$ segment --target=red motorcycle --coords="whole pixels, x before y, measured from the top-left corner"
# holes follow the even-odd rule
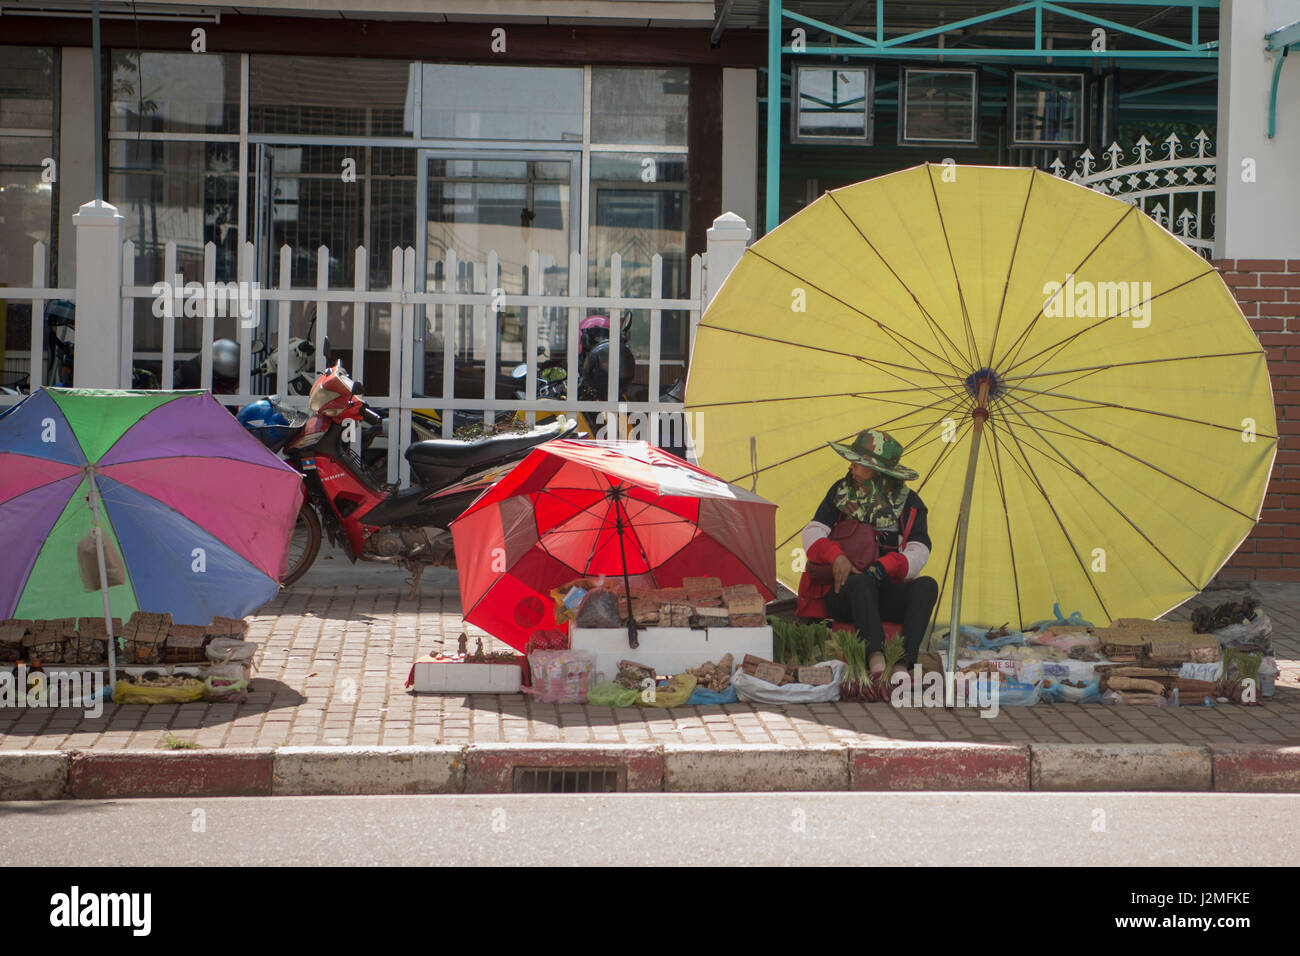
[[[304,475],[308,498],[301,511],[289,563],[281,584],[292,585],[308,570],[318,554],[323,527],[333,545],[340,547],[354,564],[358,560],[397,563],[413,573],[413,595],[426,566],[456,566],[449,524],[483,491],[504,476],[538,444],[574,433],[576,424],[566,419],[525,433],[491,436],[476,441],[434,440],[412,443],[406,453],[416,485],[402,492],[376,484],[346,440],[351,430],[378,424],[380,419],[357,394],[356,385],[338,362],[318,378],[310,392],[310,417],[283,447],[288,462]]]

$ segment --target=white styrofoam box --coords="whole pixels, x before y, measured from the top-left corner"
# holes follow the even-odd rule
[[[1096,677],[1096,662],[1072,660],[1064,661],[1049,661],[1027,660],[1019,662],[1016,677],[1019,681],[1033,683],[1046,678],[1075,681],[1090,682]]]
[[[513,663],[501,664],[463,662],[442,662],[420,659],[415,664],[415,675],[413,690],[418,693],[475,693],[508,694],[520,693],[523,673],[520,665]]]
[[[730,652],[737,667],[747,653],[770,660],[773,652],[773,639],[771,626],[751,628],[637,628],[638,648],[629,647],[627,628],[573,628],[571,642],[573,649],[590,651],[596,655],[596,672],[601,680],[612,680],[617,676],[619,660],[632,660],[653,668],[661,675],[673,675],[709,662],[715,662]]]

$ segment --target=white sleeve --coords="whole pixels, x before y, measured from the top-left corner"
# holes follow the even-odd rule
[[[930,548],[918,541],[908,541],[904,546],[902,553],[908,562],[908,571],[905,577],[906,582],[917,578],[927,561],[930,554]]]
[[[811,521],[803,530],[801,534],[801,542],[805,553],[810,549],[815,542],[829,536],[831,528],[826,525],[816,521]]]

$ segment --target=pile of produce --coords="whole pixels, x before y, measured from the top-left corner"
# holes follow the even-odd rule
[[[603,578],[580,578],[549,592],[557,605],[557,619],[573,619],[581,627],[617,627],[626,625],[629,611],[638,627],[761,627],[764,623],[764,601],[756,586],[751,584],[724,587],[718,577],[687,577],[681,587],[655,588],[630,588],[630,595],[620,582]]]
[[[707,662],[699,667],[686,669],[686,673],[695,677],[698,686],[717,693],[721,693],[731,686],[732,674],[734,667],[734,659],[732,654],[728,653],[721,658],[717,663]]]

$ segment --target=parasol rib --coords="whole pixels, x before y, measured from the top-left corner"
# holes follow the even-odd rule
[[[993,367],[1001,367],[1007,359],[1011,358],[1013,350],[1017,356],[1023,342],[1032,331],[1039,320],[1043,317],[1047,304],[1045,302],[1026,327],[1009,346],[1008,351],[997,361]],[[1097,250],[1135,210],[1137,206],[1129,206],[1118,218],[1115,222],[1067,276],[1077,274]]]
[[[825,394],[746,399],[734,401],[702,403],[690,406],[692,410],[697,409],[742,406],[765,403],[806,401],[839,398],[859,398],[870,399],[880,395],[906,392],[925,391],[933,391],[924,386],[915,386],[906,388],[879,390],[870,392],[856,391]],[[897,404],[911,404],[894,400],[885,400]],[[932,406],[914,406],[919,408]]]
[[[1008,428],[1008,434],[1020,452],[1023,462],[1012,455],[1011,459],[1023,470],[1027,470],[1027,474],[1046,504],[1062,533],[1083,574],[1107,618],[1111,617],[1110,613],[1083,561],[1074,542],[1040,480],[1020,445],[1020,438]],[[994,441],[998,440],[995,434]]]
[[[990,443],[990,461],[1002,504],[1008,540],[1008,553],[1010,558],[1013,582],[1016,598],[1016,610],[1019,629],[1024,630],[1024,616],[1019,586],[1014,541],[1011,528],[1009,511],[1000,457],[1000,447],[997,440],[996,431],[997,426],[995,422],[990,422],[990,436],[994,439]]]
[[[1077,372],[1103,371],[1115,368],[1183,361],[1190,361],[1231,357],[1258,357],[1262,354],[1257,350],[1251,351],[1224,353],[1210,353],[1198,355],[1179,356],[1108,363],[1104,365],[1091,366],[1042,372],[1037,371],[1023,375],[1009,376],[999,376],[1003,383],[1041,377],[1048,377],[1071,374]]]
[[[1005,371],[1009,372],[1031,361],[1038,356],[1056,349],[1056,354],[1047,356],[1034,370],[1036,372],[1063,351],[1065,347],[1087,333],[1117,318],[1128,317],[1135,307],[1145,305],[1188,285],[1204,277],[1217,274],[1215,269],[1212,268],[1151,296],[1141,302],[1132,305],[1127,309],[1098,321],[1091,325],[1077,331],[1053,344],[1042,349],[1030,356],[1019,360],[1007,367]]]
[[[1016,259],[1034,183],[1037,176],[1037,170],[1030,168],[1029,182],[1017,229],[1012,251],[1008,265],[1002,294],[991,340],[988,361],[985,367],[992,367],[992,362],[996,349],[996,344],[1003,317],[1010,284],[1010,279]]]
[[[961,442],[963,435],[969,426],[969,419],[967,424],[962,425],[955,434],[954,438],[942,452],[917,486],[917,492],[923,489],[930,478],[937,472],[944,461]],[[933,442],[936,438],[931,438],[920,446],[916,446],[912,450],[918,450]]]
[[[1177,565],[1132,519],[1088,478],[1063,452],[1054,445],[1033,425],[1028,422],[1015,408],[1012,409],[1025,425],[1047,444],[1059,457],[1066,467],[1075,473],[1141,537],[1192,588],[1199,590],[1200,586]],[[1026,442],[1026,446],[1052,461],[1050,456]]]
[[[1171,413],[1091,399],[1087,399],[1053,390],[1049,391],[1035,390],[1020,386],[1015,391],[1075,401],[1086,407],[1099,407],[1130,411],[1153,416],[1166,418],[1237,433],[1241,431],[1241,426],[1223,425],[1205,420],[1189,418]],[[1259,433],[1261,437],[1277,438],[1276,436]],[[1003,397],[1011,397],[1009,392]],[[1024,398],[1018,401],[1025,402]],[[1046,413],[1039,409],[1034,410]]]
[[[826,445],[822,443],[814,446],[804,451],[737,477],[728,479],[729,483],[739,483],[743,480],[792,462],[825,449]],[[878,424],[880,428],[891,426],[897,428],[904,428],[917,427],[913,425],[894,425],[900,421],[919,412],[931,409],[948,400],[952,396],[943,396],[936,401],[927,406],[923,406],[914,411],[907,412],[894,418]],[[840,437],[837,441],[844,442],[851,440],[857,432]]]
[[[1179,478],[1122,448],[1095,436],[1076,425],[1059,418],[1044,410],[1037,409],[1022,399],[1017,399],[1019,403],[1040,414],[1044,414],[1068,428],[1072,429],[1089,440],[1099,445],[1113,450],[1147,467],[1169,479],[1192,490],[1227,509],[1254,522],[1255,518],[1221,500],[1190,483]],[[1073,438],[1078,441],[1078,436],[1056,433],[1064,438]]]
[[[937,372],[925,367],[920,368],[898,364],[876,359],[869,359],[861,355],[852,354],[800,343],[719,326],[704,326],[718,331],[771,342],[782,345],[801,348],[851,359],[874,367],[889,366],[896,369],[932,375],[938,379],[949,378],[961,380],[960,376],[949,375],[948,373]],[[953,394],[958,394],[960,390],[957,386],[939,382]],[[927,391],[933,394],[938,394],[935,390],[926,386],[914,386],[919,390]]]
[[[926,164],[927,177],[931,188],[939,223],[955,281],[966,340],[971,351],[967,358],[972,368],[978,367],[978,348],[963,291],[951,245],[941,204],[934,183],[932,166]]]
[[[907,342],[922,352],[935,358],[946,364],[955,372],[960,372],[960,367],[952,362],[946,355],[940,355],[906,336],[899,335],[886,324],[801,276],[762,255],[751,248],[745,253],[753,255],[819,292],[825,296],[873,323],[881,330],[897,341],[901,340]],[[903,348],[908,355],[920,363],[921,359],[909,349]]]
[[[962,354],[961,350],[941,326],[934,319],[930,312],[923,306],[915,292],[902,279],[891,265],[868,238],[856,222],[839,203],[834,194],[833,190],[826,194],[832,202],[895,279],[912,300],[921,314],[940,348],[944,348],[945,360],[956,369],[943,346],[944,339],[958,355],[969,362],[969,357]]]
[[[956,545],[961,523],[958,519],[954,524],[952,539],[949,546],[943,576],[933,610],[930,625],[931,635],[937,627],[939,610],[949,577],[956,552]],[[949,654],[951,659],[955,661],[958,645],[958,636],[949,633]]]

